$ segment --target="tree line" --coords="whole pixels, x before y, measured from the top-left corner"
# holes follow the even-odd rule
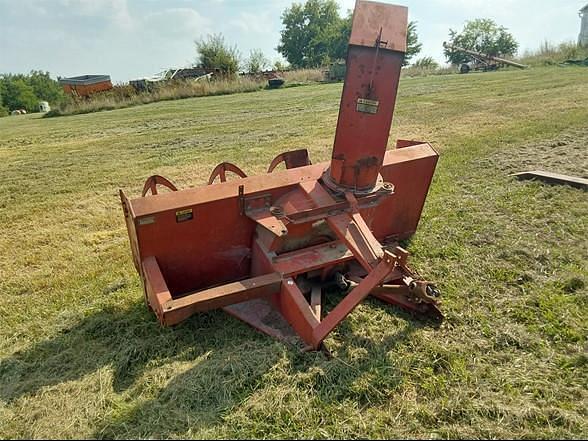
[[[32,70],[29,74],[0,74],[0,116],[6,116],[11,110],[24,109],[28,112],[37,111],[38,107],[40,101],[46,101],[54,105],[60,104],[65,98],[63,90],[60,84],[55,80],[51,78],[49,72],[39,71]]]
[[[341,17],[336,0],[307,0],[303,3],[294,3],[281,14],[282,28],[280,41],[276,49],[290,66],[278,61],[272,64],[260,49],[253,49],[247,58],[242,59],[238,48],[227,43],[222,34],[213,34],[195,41],[197,56],[196,65],[230,76],[236,75],[240,70],[248,73],[257,74],[270,68],[277,70],[322,67],[332,62],[345,59],[351,28],[352,12]],[[50,77],[49,72],[32,71],[28,74],[0,74],[0,117],[15,109],[37,110],[39,101],[47,101],[53,106],[63,103],[67,98],[58,82]],[[503,27],[488,19],[477,19],[466,22],[461,32],[449,28],[449,40],[453,45],[497,56],[513,56],[518,48],[518,44],[512,35]],[[420,53],[422,46],[419,41],[416,21],[410,21],[407,30],[407,50],[403,65],[413,64],[418,67],[437,67],[437,63],[430,56],[413,61],[415,56]],[[445,49],[445,55],[450,63],[458,65],[471,60],[470,56],[461,52]]]
[[[282,28],[280,41],[276,49],[292,68],[315,68],[327,65],[331,62],[345,59],[351,30],[352,14],[349,10],[344,17],[339,14],[338,6],[335,0],[308,0],[304,3],[294,3],[281,14]],[[259,49],[251,51],[250,56],[242,61],[237,47],[228,45],[221,34],[215,34],[196,41],[197,64],[204,68],[218,70],[232,76],[240,70],[255,74],[271,67],[277,70],[284,69],[284,65],[278,62],[271,66],[269,61]],[[462,32],[449,29],[449,40],[453,45],[493,55],[511,56],[516,53],[518,45],[513,36],[503,27],[488,19],[477,19],[466,22]],[[416,55],[420,53],[422,45],[419,41],[416,21],[409,21],[407,32],[407,50],[404,60],[404,66],[409,65]],[[445,56],[451,64],[458,65],[471,60],[469,55],[459,52],[446,49]],[[432,57],[424,57],[413,62],[416,67],[439,67]]]
[[[339,15],[337,3],[333,0],[309,0],[303,4],[295,3],[283,12],[282,17],[283,30],[281,32],[281,41],[276,50],[295,68],[312,68],[325,65],[331,62],[345,58],[351,30],[352,14],[350,10],[344,18]],[[413,57],[421,51],[422,44],[419,43],[416,28],[416,22],[412,21],[408,24],[407,35],[407,50],[404,61],[404,65],[408,65]]]
[[[255,74],[269,68],[281,70],[287,67],[294,69],[320,67],[345,58],[351,30],[352,14],[350,10],[344,18],[339,15],[338,6],[335,0],[308,0],[304,3],[294,3],[282,13],[281,18],[283,27],[280,42],[276,49],[287,62],[289,66],[277,61],[272,65],[260,49],[252,50],[248,58],[242,60],[237,47],[227,44],[222,34],[209,35],[195,42],[198,56],[197,63],[200,67],[212,70],[218,70],[228,75],[235,75],[240,69],[245,72]],[[419,42],[415,22],[411,21],[408,26],[407,41],[407,51],[405,56],[404,65],[408,65],[411,59],[420,52],[422,46]]]

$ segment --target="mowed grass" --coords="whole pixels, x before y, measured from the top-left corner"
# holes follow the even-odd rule
[[[327,339],[333,358],[320,353],[302,353],[259,333],[219,311],[196,315],[175,329],[162,329],[144,306],[141,284],[134,268],[117,193],[120,187],[135,197],[149,174],[164,174],[181,188],[203,185],[215,164],[225,159],[240,165],[249,174],[262,173],[276,153],[307,146],[314,162],[329,159],[342,84],[332,84],[158,103],[108,112],[43,120],[36,115],[0,118],[0,438],[156,437],[251,438],[396,438],[587,438],[588,372],[586,346],[588,302],[588,193],[574,188],[513,180],[508,174],[533,167],[588,177],[588,69],[569,67],[402,79],[391,138],[429,140],[442,154],[417,233],[407,246],[412,254],[412,266],[442,289],[446,322],[437,330],[392,307],[370,299],[358,307]]]

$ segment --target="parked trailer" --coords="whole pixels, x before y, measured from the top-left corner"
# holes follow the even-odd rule
[[[83,97],[87,97],[93,94],[109,90],[113,88],[110,76],[108,75],[83,75],[79,76],[59,79],[59,83],[63,86],[64,91],[75,96]]]

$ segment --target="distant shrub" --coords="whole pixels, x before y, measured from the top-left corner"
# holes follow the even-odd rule
[[[5,78],[2,79],[5,83],[3,90],[3,102],[5,103],[9,110],[22,109],[26,109],[29,113],[37,110],[39,100],[35,94],[33,88],[29,85],[21,78]]]
[[[45,117],[51,117],[94,112],[117,109],[166,100],[171,100],[202,96],[227,94],[260,90],[267,84],[267,80],[259,79],[244,78],[230,79],[225,78],[213,81],[199,80],[201,81],[187,80],[172,81],[159,84],[154,84],[149,91],[141,92],[136,92],[134,88],[128,85],[116,86],[111,90],[94,95],[87,99],[79,99],[73,100],[46,114]]]
[[[416,68],[431,69],[433,70],[439,68],[439,64],[431,57],[427,56],[419,59],[414,62],[412,66]]]
[[[53,108],[53,109],[46,113],[45,113],[44,117],[51,117],[62,116],[62,113],[60,109],[58,108]]]
[[[303,83],[318,82],[324,80],[324,75],[322,69],[300,69],[287,71],[282,72],[282,76],[285,80],[287,84],[290,83]]]
[[[29,74],[0,74],[0,107],[4,107],[8,111],[19,109],[25,109],[29,112],[34,112],[38,111],[38,105],[39,101],[48,101],[51,106],[57,106],[63,104],[66,100],[62,88],[57,81],[51,78],[49,72],[37,71],[32,70]]]
[[[117,109],[166,100],[171,100],[212,95],[218,95],[249,92],[260,90],[267,86],[267,79],[261,76],[248,76],[232,78],[224,77],[214,80],[178,80],[152,84],[148,90],[139,92],[129,85],[116,85],[111,90],[99,93],[84,99],[78,98],[69,100],[46,114],[45,117],[52,117],[94,112]],[[323,77],[322,71],[318,69],[304,69],[279,73],[286,81],[287,86],[306,84],[321,81]]]
[[[196,48],[198,55],[198,62],[201,67],[213,71],[217,70],[228,76],[234,76],[238,70],[240,58],[239,52],[235,46],[230,46],[225,42],[223,34],[218,34],[208,35],[207,39],[202,39],[195,41]]]
[[[7,108],[3,106],[2,94],[0,92],[0,117],[7,116],[9,113]]]
[[[244,65],[244,69],[246,73],[253,74],[258,74],[265,70],[269,67],[269,60],[265,56],[263,52],[259,49],[251,50],[249,58],[245,61]]]
[[[571,41],[565,42],[558,44],[554,44],[545,40],[537,50],[527,50],[519,60],[522,63],[530,65],[554,65],[570,59],[583,59],[588,57],[588,48],[584,48]]]
[[[449,30],[449,41],[451,45],[495,56],[507,57],[516,54],[519,45],[512,34],[503,26],[499,25],[491,19],[481,18],[477,18],[466,22],[462,31],[458,32],[452,29]],[[471,61],[472,57],[466,53],[445,46],[444,52],[448,62],[454,65],[459,65]]]
[[[288,69],[289,65],[287,62],[283,62],[279,60],[276,60],[273,65],[273,69],[279,71],[283,71]]]
[[[414,77],[418,77],[434,75],[444,75],[456,73],[455,68],[451,67],[439,67],[435,68],[412,65],[408,67],[402,68],[401,72],[401,76],[410,78]]]

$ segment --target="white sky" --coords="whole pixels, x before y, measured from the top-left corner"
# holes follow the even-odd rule
[[[115,82],[151,75],[165,68],[186,66],[195,61],[194,40],[209,33],[223,33],[229,43],[237,45],[242,55],[246,57],[251,49],[260,48],[271,61],[281,58],[275,49],[279,42],[281,23],[280,15],[292,0],[0,0],[0,73],[28,72],[32,69],[49,70],[53,76],[70,76],[86,74],[109,74]],[[417,30],[424,48],[418,57],[431,56],[443,63],[442,42],[447,39],[449,27],[460,30],[466,20],[477,18],[490,18],[509,29],[520,44],[520,51],[537,48],[545,40],[555,43],[577,40],[580,26],[579,10],[588,0],[386,0],[386,2],[408,6],[410,19],[418,21]],[[342,13],[353,8],[354,0],[338,0]]]

